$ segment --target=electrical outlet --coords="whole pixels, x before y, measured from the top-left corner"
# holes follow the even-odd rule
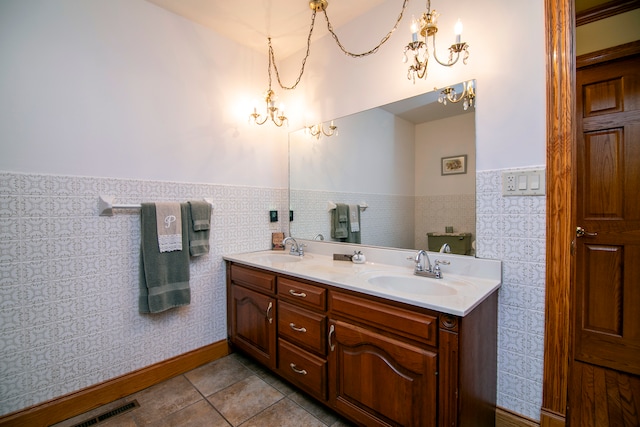
[[[535,169],[525,169],[507,172],[502,172],[502,189],[503,196],[520,196],[541,195],[545,195],[545,169],[541,168]]]
[[[505,174],[504,178],[505,182],[505,184],[504,185],[507,191],[515,191],[516,189],[516,180],[515,175],[511,174]]]

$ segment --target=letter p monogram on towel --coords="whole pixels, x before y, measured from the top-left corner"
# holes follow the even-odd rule
[[[165,228],[170,228],[172,223],[176,221],[176,216],[172,215],[167,215],[164,220],[165,224]]]

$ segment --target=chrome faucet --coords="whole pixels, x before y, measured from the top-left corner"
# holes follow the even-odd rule
[[[415,258],[415,273],[417,274],[421,272],[432,272],[431,265],[427,252],[424,250],[419,250]],[[426,264],[424,263],[426,258]]]
[[[282,244],[286,249],[286,244],[290,241],[292,241],[290,250],[289,254],[292,255],[303,256],[304,254],[304,244],[299,244],[293,237],[289,236],[290,237],[286,237],[283,241]]]
[[[448,243],[444,243],[440,249],[439,252],[442,253],[451,253],[451,248],[449,244]]]
[[[437,259],[435,262],[435,266],[432,268],[427,252],[423,250],[419,250],[415,258],[415,265],[414,274],[420,276],[434,278],[438,279],[442,279],[442,273],[439,265],[449,265],[450,262]]]

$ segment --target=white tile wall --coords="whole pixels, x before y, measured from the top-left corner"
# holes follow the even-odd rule
[[[115,377],[226,338],[226,303],[223,254],[270,248],[271,232],[281,230],[282,222],[271,224],[268,220],[268,210],[286,205],[287,189],[275,189],[83,177],[20,174],[0,172],[0,415],[15,411]],[[153,315],[140,315],[137,310],[139,247],[140,235],[138,210],[120,211],[113,217],[98,217],[98,194],[115,195],[118,203],[136,203],[161,200],[182,201],[209,197],[214,200],[210,255],[191,260],[191,281],[192,303],[188,306]]]
[[[503,268],[503,283],[499,292],[498,333],[498,386],[497,405],[538,421],[542,398],[542,377],[544,338],[545,254],[545,210],[546,198],[542,196],[502,196],[501,180],[502,170],[477,172],[477,256],[502,260]]]
[[[287,214],[287,189],[277,189],[101,178],[39,175],[0,172],[0,416],[109,379],[225,338],[226,334],[225,292],[223,254],[265,249],[269,247],[271,232],[280,231]],[[498,405],[537,420],[541,404],[544,314],[545,224],[545,197],[501,197],[501,170],[477,172],[477,252],[479,257],[503,260],[503,283],[499,296],[498,373]],[[112,217],[98,217],[97,205],[98,194],[115,195],[118,203],[165,200],[182,201],[210,196],[215,201],[212,219],[211,254],[191,263],[192,304],[157,315],[140,315],[137,311],[139,237],[139,216],[137,211],[121,212]],[[279,210],[280,223],[268,223],[268,211],[276,206]]]

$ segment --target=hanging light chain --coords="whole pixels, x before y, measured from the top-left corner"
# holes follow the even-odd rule
[[[327,24],[327,27],[339,48],[347,55],[354,58],[358,58],[370,55],[376,53],[383,44],[390,38],[393,33],[397,28],[402,18],[407,6],[409,0],[404,0],[402,8],[400,13],[394,26],[381,40],[379,44],[372,49],[368,51],[360,53],[353,53],[349,51],[343,46],[333,28],[329,20],[326,10],[327,9],[323,10]]]
[[[277,80],[281,88],[287,90],[291,90],[295,89],[300,82],[304,72],[306,62],[310,54],[311,39],[315,23],[316,14],[316,10],[313,10],[312,15],[310,28],[309,33],[307,39],[307,47],[305,56],[302,61],[301,68],[298,76],[295,82],[292,86],[286,86],[282,83],[276,63],[275,56],[270,37],[268,38],[269,48],[269,77],[272,63],[276,74]]]
[[[310,54],[311,39],[315,24],[317,9],[313,9],[309,33],[307,39],[307,46],[305,55],[302,61],[300,71],[293,85],[289,86],[285,86],[282,82],[276,62],[274,50],[272,44],[271,37],[268,38],[269,50],[269,87],[271,87],[271,67],[273,66],[279,86],[285,90],[292,90],[296,88],[300,82],[304,72],[307,60]],[[328,30],[343,53],[354,58],[358,58],[370,55],[376,53],[383,44],[386,43],[397,28],[402,18],[408,4],[409,0],[404,0],[401,10],[393,28],[382,38],[378,45],[368,51],[360,53],[353,53],[347,50],[340,41],[331,24],[325,8],[321,9],[324,13]]]

